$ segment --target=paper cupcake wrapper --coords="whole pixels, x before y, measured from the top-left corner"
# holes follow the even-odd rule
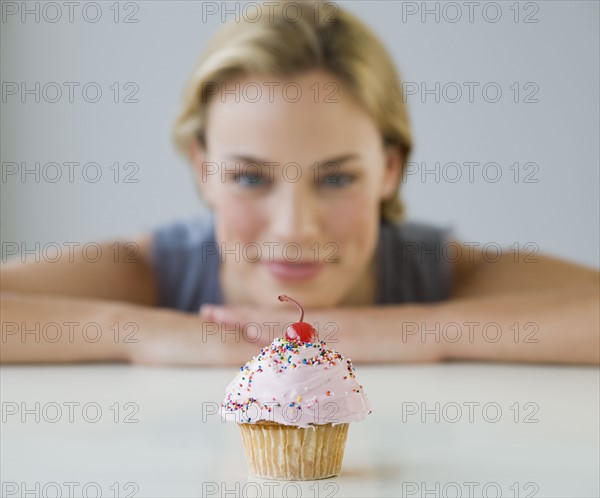
[[[241,430],[249,471],[253,475],[260,478],[282,480],[310,480],[331,477],[340,473],[349,423],[335,425],[329,424],[312,426],[308,428],[302,428],[261,421],[253,424],[238,424]]]

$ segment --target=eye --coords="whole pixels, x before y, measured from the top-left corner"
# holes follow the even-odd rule
[[[355,175],[350,174],[346,173],[337,173],[326,175],[322,180],[322,184],[327,187],[340,188],[352,184],[356,179]]]
[[[243,187],[253,188],[262,187],[268,184],[268,175],[263,175],[262,172],[254,170],[255,171],[249,170],[241,173],[235,174],[234,179],[235,183]]]

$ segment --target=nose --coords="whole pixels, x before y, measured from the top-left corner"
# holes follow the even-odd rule
[[[299,183],[288,183],[280,189],[271,210],[272,222],[272,234],[282,243],[294,242],[302,245],[314,242],[318,234],[320,206],[318,200]]]

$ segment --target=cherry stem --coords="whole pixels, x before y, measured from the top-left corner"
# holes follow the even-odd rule
[[[301,312],[301,316],[299,322],[302,322],[303,320],[304,315],[304,311],[302,307],[297,301],[290,297],[285,295],[278,295],[278,300],[283,302],[286,301],[290,301],[296,304],[300,310]]]

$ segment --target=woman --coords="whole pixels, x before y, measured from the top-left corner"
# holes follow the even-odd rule
[[[99,262],[92,263],[79,256],[69,263],[6,264],[2,270],[3,362],[118,361],[158,364],[240,365],[299,317],[296,310],[276,301],[278,294],[288,294],[305,305],[308,321],[315,323],[322,339],[330,343],[342,342],[344,352],[359,362],[467,360],[586,363],[598,363],[598,272],[538,254],[532,265],[522,254],[506,252],[493,260],[471,246],[452,240],[447,230],[403,221],[398,189],[411,149],[411,136],[401,88],[393,63],[376,37],[357,18],[329,3],[299,2],[292,13],[287,2],[280,2],[257,18],[228,25],[211,41],[190,79],[173,137],[192,163],[198,188],[210,207],[210,214],[166,226],[136,238],[134,244],[106,242]]]

